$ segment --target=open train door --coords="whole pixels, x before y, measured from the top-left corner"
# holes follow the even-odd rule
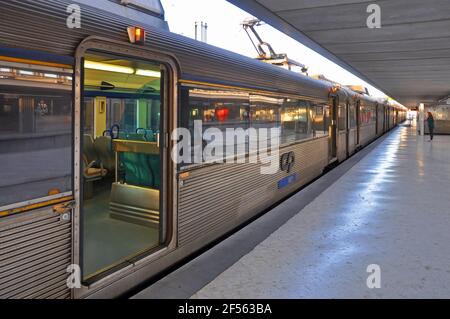
[[[82,287],[76,291],[77,297],[84,297],[98,287],[105,287],[120,278],[133,273],[137,264],[147,265],[176,247],[176,226],[173,207],[175,168],[170,156],[171,142],[168,134],[176,125],[175,95],[176,91],[176,66],[171,57],[142,48],[96,38],[82,42],[77,52],[77,72],[80,76],[76,78],[75,160],[76,216],[75,235],[75,263],[80,266]]]

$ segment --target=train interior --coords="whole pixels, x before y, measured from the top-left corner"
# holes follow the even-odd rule
[[[83,202],[81,206],[83,219],[83,241],[82,245],[83,265],[83,278],[88,281],[98,275],[130,261],[139,254],[156,249],[162,241],[160,200],[161,180],[161,157],[159,143],[161,123],[161,92],[163,92],[163,66],[159,64],[92,52],[85,55],[84,68],[84,88],[82,113],[82,170]]]

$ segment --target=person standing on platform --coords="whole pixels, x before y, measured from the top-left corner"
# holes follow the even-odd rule
[[[430,141],[434,140],[433,139],[433,135],[434,133],[435,123],[434,118],[431,112],[427,112],[427,118],[426,120],[428,125],[430,137]]]

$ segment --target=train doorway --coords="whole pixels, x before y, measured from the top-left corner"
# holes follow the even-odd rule
[[[79,202],[81,231],[79,253],[83,282],[88,285],[112,273],[132,265],[138,260],[156,252],[163,248],[168,239],[168,222],[166,186],[167,173],[166,117],[169,70],[163,62],[132,58],[91,50],[85,52],[82,83],[80,149],[80,174],[79,183],[80,193]]]

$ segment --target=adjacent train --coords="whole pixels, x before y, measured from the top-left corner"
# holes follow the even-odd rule
[[[152,23],[137,22],[132,16],[95,8],[85,1],[78,1],[82,10],[82,28],[67,28],[67,9],[72,0],[0,1],[0,224],[0,298],[103,298],[120,296],[208,244],[291,194],[323,173],[324,169],[342,161],[405,120],[405,111],[397,106],[328,82],[314,79],[171,33]],[[171,138],[174,130],[180,127],[191,133],[194,141],[199,134],[201,146],[205,141],[202,135],[209,127],[224,131],[229,128],[280,128],[280,166],[274,174],[260,174],[263,163],[247,161],[233,163],[173,162],[171,153],[178,141]],[[131,44],[128,28],[138,24],[146,33],[146,44]],[[244,158],[251,156],[249,148],[244,146]],[[204,124],[199,133],[196,121]]]

